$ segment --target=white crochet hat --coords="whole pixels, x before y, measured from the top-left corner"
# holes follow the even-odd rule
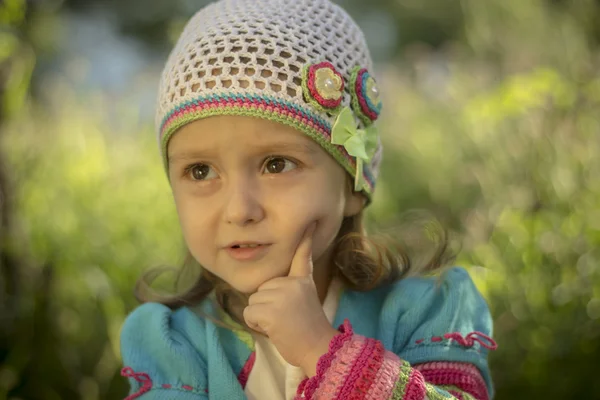
[[[372,76],[372,62],[362,31],[343,9],[327,0],[222,0],[210,4],[196,13],[186,25],[168,59],[162,75],[159,89],[156,121],[165,167],[169,139],[178,128],[192,121],[216,115],[248,115],[275,121],[292,126],[310,136],[337,160],[355,179],[355,190],[362,191],[370,198],[373,191],[381,157],[381,144],[373,125],[382,108],[375,80]]]

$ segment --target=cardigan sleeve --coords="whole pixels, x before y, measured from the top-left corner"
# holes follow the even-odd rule
[[[486,303],[475,287],[467,272],[461,268],[451,268],[439,278],[407,278],[395,284],[384,302],[381,312],[381,329],[387,349],[381,341],[354,334],[349,320],[339,327],[340,332],[330,343],[329,352],[321,357],[317,365],[317,375],[303,381],[298,389],[297,398],[366,399],[397,399],[416,400],[467,399],[488,400],[493,394],[487,359],[488,350],[497,348],[492,338],[492,320]]]
[[[134,310],[127,318],[121,330],[121,354],[124,365],[120,375],[128,378],[130,383],[130,391],[125,400],[139,399],[144,400],[204,400],[208,398],[207,394],[206,361],[190,340],[193,336],[189,332],[201,332],[200,323],[186,315],[187,310],[172,311],[164,305],[153,303],[146,303]]]

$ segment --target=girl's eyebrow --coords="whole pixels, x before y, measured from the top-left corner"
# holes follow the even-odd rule
[[[318,153],[318,148],[310,142],[273,142],[262,145],[251,145],[249,151],[253,153],[271,153],[275,154],[283,152],[301,153],[309,156],[313,156]],[[216,153],[215,149],[187,149],[180,152],[176,152],[168,155],[169,164],[176,161],[196,160],[210,158]]]
[[[303,153],[307,155],[312,155],[316,154],[318,150],[314,144],[310,142],[286,142],[283,141],[279,142],[272,142],[264,145],[260,145],[252,146],[257,152],[266,153],[291,152]]]

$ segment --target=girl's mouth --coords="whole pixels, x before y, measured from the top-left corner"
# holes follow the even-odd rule
[[[234,259],[238,261],[255,261],[265,256],[268,252],[270,248],[270,244],[264,244],[252,243],[250,244],[237,244],[230,246],[225,249],[230,256]]]

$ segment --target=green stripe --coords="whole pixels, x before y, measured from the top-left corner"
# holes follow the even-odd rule
[[[404,398],[407,387],[412,369],[410,365],[407,361],[401,360],[402,364],[400,369],[398,378],[396,382],[392,396],[392,400],[401,400]]]

